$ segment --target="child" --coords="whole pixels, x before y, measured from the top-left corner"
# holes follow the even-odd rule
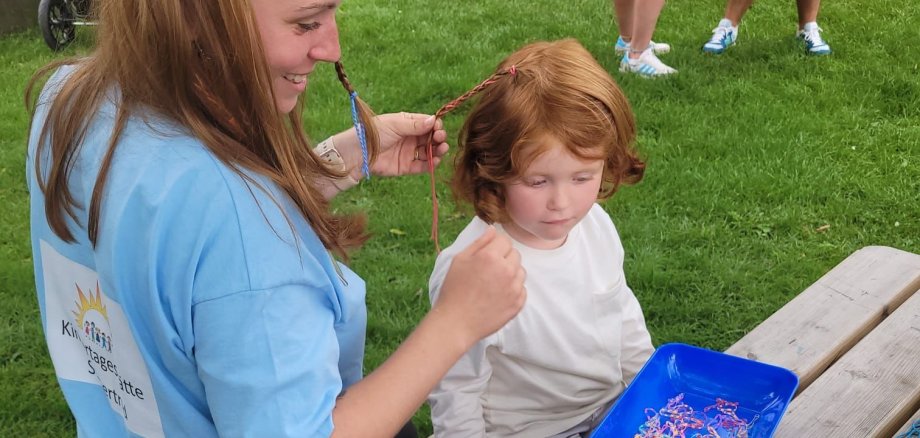
[[[609,75],[577,41],[569,40],[529,44],[503,61],[466,121],[460,136],[452,188],[458,200],[471,203],[477,215],[437,260],[430,282],[430,300],[436,303],[446,273],[455,257],[491,224],[512,239],[526,271],[527,301],[523,310],[503,328],[476,344],[449,372],[429,396],[436,438],[485,436],[556,437],[586,436],[603,419],[603,415],[653,351],[640,306],[625,280],[623,269],[624,251],[613,223],[596,200],[609,198],[621,184],[639,182],[645,166],[632,147],[636,128],[628,101]]]

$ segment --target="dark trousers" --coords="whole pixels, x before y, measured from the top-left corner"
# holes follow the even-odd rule
[[[414,425],[411,420],[405,424],[402,429],[398,432],[394,438],[418,438],[418,434],[416,429]]]

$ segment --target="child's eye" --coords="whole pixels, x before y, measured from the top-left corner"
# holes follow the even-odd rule
[[[578,176],[580,177],[576,177],[575,180],[578,183],[582,183],[587,182],[592,180],[594,178],[591,176]]]
[[[539,179],[541,180],[531,180],[526,183],[531,187],[539,187],[545,184],[547,180],[543,179]]]
[[[320,27],[320,23],[316,22],[312,22],[308,23],[297,23],[299,30],[303,32],[307,32],[315,30],[319,28]]]

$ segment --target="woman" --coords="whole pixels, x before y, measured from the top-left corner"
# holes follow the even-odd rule
[[[326,199],[369,171],[380,176],[416,173],[427,167],[420,152],[432,130],[437,144],[434,165],[447,150],[445,132],[430,118],[418,114],[361,115],[368,134],[364,154],[355,128],[336,135],[312,152],[301,125],[301,97],[316,62],[336,62],[340,56],[336,22],[337,0],[138,0],[129,2],[98,1],[97,47],[89,57],[52,64],[35,77],[54,71],[35,104],[28,164],[36,286],[52,362],[81,436],[167,435],[172,436],[394,436],[440,378],[472,344],[499,328],[519,311],[525,298],[519,256],[508,240],[489,230],[454,261],[437,305],[384,364],[363,379],[361,369],[366,321],[363,281],[332,256],[343,258],[366,239],[362,218],[331,213]],[[87,321],[96,325],[95,334],[83,330]]]

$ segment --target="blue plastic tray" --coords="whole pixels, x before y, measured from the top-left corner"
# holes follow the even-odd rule
[[[657,410],[665,406],[669,399],[680,393],[685,393],[683,401],[696,411],[715,403],[716,397],[739,403],[736,414],[749,422],[756,416],[760,416],[748,431],[749,438],[768,438],[772,436],[798,386],[798,377],[787,369],[685,344],[671,343],[662,345],[656,350],[595,431],[590,438],[633,438],[647,419],[644,409],[649,408]],[[690,438],[695,433],[687,433]]]

